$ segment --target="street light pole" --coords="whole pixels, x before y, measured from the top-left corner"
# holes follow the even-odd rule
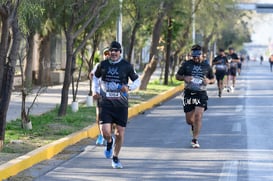
[[[122,47],[122,0],[120,0],[120,12],[117,23],[117,30],[116,39],[121,45]]]
[[[195,38],[196,40],[195,33],[196,35],[195,30],[195,0],[192,0],[192,40],[194,45],[195,43]]]

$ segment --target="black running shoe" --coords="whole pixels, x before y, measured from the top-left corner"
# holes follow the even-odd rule
[[[191,144],[192,148],[200,148],[200,146],[197,139],[192,139]]]

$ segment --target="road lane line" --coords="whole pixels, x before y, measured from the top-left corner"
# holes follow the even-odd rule
[[[243,110],[243,105],[236,105],[235,112],[242,112]]]
[[[235,161],[225,161],[220,175],[219,181],[236,181],[238,180],[237,176],[238,172],[239,161],[237,160],[233,160]]]

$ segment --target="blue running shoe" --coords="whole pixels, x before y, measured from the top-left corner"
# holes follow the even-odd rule
[[[112,142],[111,143],[107,143],[106,147],[105,148],[104,153],[105,157],[109,159],[110,158],[112,157],[114,143],[115,139],[114,141],[114,137],[112,137]]]
[[[98,135],[98,137],[96,141],[96,145],[104,145],[104,139],[102,135],[100,135],[102,134]]]
[[[113,159],[112,162],[112,167],[116,169],[122,169],[123,167],[119,159],[117,158],[115,159]]]

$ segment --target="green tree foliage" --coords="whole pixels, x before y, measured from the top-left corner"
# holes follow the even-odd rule
[[[143,26],[151,26],[152,21],[154,16],[155,16],[155,9],[158,8],[157,1],[155,0],[125,0],[127,1],[122,1],[124,2],[122,7],[123,7],[122,11],[124,16],[124,20],[123,33],[125,37],[131,37],[129,38],[125,38],[124,40],[124,44],[129,45],[124,48],[124,49],[127,56],[126,57],[129,62],[131,62],[133,51],[133,49],[138,48],[136,45],[140,45],[141,44],[139,40],[142,37],[137,35],[141,32],[142,25]],[[146,36],[142,36],[146,41],[149,35],[150,37],[150,33],[146,34]]]
[[[32,0],[23,0],[19,8],[19,12],[18,13],[20,18],[19,19],[19,24],[21,32],[25,35],[29,35],[31,32],[40,31],[40,30],[43,26],[42,25],[43,21],[43,17],[46,12],[45,11],[46,9],[41,5],[40,1]]]
[[[232,45],[235,46],[241,45],[242,43],[250,40],[250,36],[247,30],[246,26],[246,22],[244,21],[245,13],[235,8],[235,2],[232,0],[209,0],[207,1],[201,1],[200,6],[197,11],[196,16],[196,33],[202,35],[202,39],[199,39],[199,43],[203,44],[205,51],[207,51],[211,46],[216,41],[218,46],[225,49]]]

